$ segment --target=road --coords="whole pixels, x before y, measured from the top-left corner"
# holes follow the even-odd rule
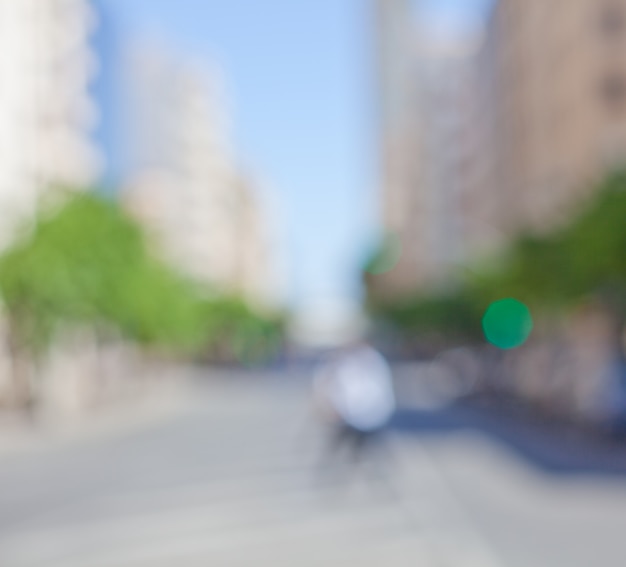
[[[554,474],[534,465],[503,442],[482,432],[460,427],[435,436],[408,429],[392,433],[389,444],[394,459],[384,483],[362,474],[345,482],[323,483],[317,473],[324,432],[310,416],[304,383],[299,379],[259,376],[194,379],[189,382],[189,394],[175,411],[94,437],[85,436],[25,450],[0,453],[0,567],[110,567],[283,566],[554,567],[623,567],[626,477],[595,474]]]

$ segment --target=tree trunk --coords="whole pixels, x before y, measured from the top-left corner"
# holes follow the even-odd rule
[[[32,386],[32,370],[31,357],[23,344],[15,327],[15,322],[10,321],[7,339],[9,354],[11,359],[13,400],[15,407],[30,414],[34,409],[35,401],[35,397]]]

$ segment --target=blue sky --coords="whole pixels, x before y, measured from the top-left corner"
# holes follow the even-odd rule
[[[133,42],[145,38],[169,45],[178,56],[217,63],[225,75],[237,157],[245,165],[258,172],[280,204],[284,254],[288,268],[289,299],[297,304],[313,301],[342,301],[359,296],[357,269],[375,233],[376,203],[376,166],[373,95],[371,23],[367,0],[96,0],[103,11],[103,29],[97,45],[103,52],[103,75],[97,90],[105,104],[105,123],[100,134],[110,158],[109,178],[116,181],[125,175],[124,145],[107,108],[114,108],[115,88],[121,53]],[[421,0],[421,13],[458,27],[472,20],[487,0]]]

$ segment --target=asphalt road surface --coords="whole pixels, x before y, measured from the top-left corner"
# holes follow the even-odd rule
[[[623,567],[626,554],[626,475],[544,468],[498,435],[461,424],[452,412],[442,416],[457,425],[439,428],[435,435],[418,420],[390,433],[383,460],[344,468],[323,460],[327,432],[312,418],[305,381],[294,376],[198,376],[189,383],[187,395],[174,411],[93,436],[88,435],[22,449],[0,450],[0,567],[125,567],[318,566],[505,567]]]

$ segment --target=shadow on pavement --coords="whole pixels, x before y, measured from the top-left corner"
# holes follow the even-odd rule
[[[575,475],[588,474],[626,478],[626,443],[561,424],[547,423],[520,417],[517,412],[495,407],[481,407],[464,404],[431,411],[400,409],[392,421],[392,430],[424,436],[443,436],[465,431],[477,432],[505,445],[534,466],[545,472],[556,475]]]

